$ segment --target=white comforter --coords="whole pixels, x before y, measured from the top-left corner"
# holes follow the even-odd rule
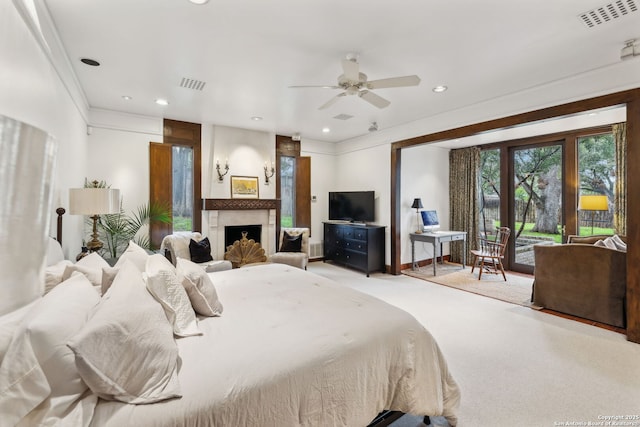
[[[210,274],[225,310],[221,317],[201,318],[198,323],[204,335],[178,339],[178,346],[182,364],[179,374],[182,398],[146,405],[131,405],[110,401],[100,401],[95,410],[91,426],[212,426],[225,427],[248,426],[365,426],[383,409],[397,410],[418,415],[444,415],[453,426],[456,422],[455,413],[460,397],[458,388],[434,339],[411,315],[379,300],[309,272],[278,264],[269,264]]]

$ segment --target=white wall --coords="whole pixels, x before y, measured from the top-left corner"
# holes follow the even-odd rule
[[[402,149],[401,191],[401,263],[411,263],[411,244],[408,235],[419,228],[417,224],[418,219],[416,213],[416,209],[411,208],[414,198],[421,198],[425,210],[436,210],[440,221],[441,230],[449,230],[449,150],[428,145]],[[416,260],[429,259],[433,257],[433,249],[431,244],[423,242],[416,242],[415,250]],[[443,248],[444,254],[448,254],[448,247]]]
[[[337,183],[336,174],[336,165],[335,144],[301,138],[301,155],[311,157],[311,193],[312,197],[311,208],[311,234],[310,241],[312,244],[322,242],[324,233],[323,226],[323,221],[328,221],[328,192],[336,188]]]
[[[53,68],[50,58],[51,51],[47,51],[36,39],[12,2],[3,0],[0,5],[0,114],[31,124],[53,135],[58,140],[58,152],[53,195],[52,223],[49,234],[55,236],[55,208],[59,206],[67,209],[64,219],[63,249],[68,259],[79,252],[82,235],[83,217],[68,215],[68,189],[73,186],[86,175],[88,153],[86,127],[87,106],[82,103],[73,100],[70,93],[74,89],[61,80],[62,76]]]

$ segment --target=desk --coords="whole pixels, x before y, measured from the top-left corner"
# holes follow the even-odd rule
[[[412,270],[416,270],[418,266],[415,260],[415,241],[421,241],[431,243],[433,246],[433,274],[436,275],[436,266],[438,254],[442,257],[442,244],[446,242],[462,241],[463,245],[463,260],[462,267],[464,270],[466,263],[466,232],[458,231],[436,231],[438,232],[410,233],[412,257]]]

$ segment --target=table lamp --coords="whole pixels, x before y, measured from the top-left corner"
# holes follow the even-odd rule
[[[92,239],[85,245],[91,252],[98,251],[103,247],[103,243],[98,239],[97,222],[100,214],[111,214],[120,212],[120,193],[118,189],[104,188],[75,188],[69,190],[69,196],[70,214],[81,215],[88,215],[93,221],[93,226]]]
[[[415,198],[412,203],[411,208],[415,208],[416,209],[417,223],[417,229],[415,233],[420,234],[422,233],[422,228],[420,225],[420,220],[419,209],[423,208],[423,206],[420,198]]]
[[[595,211],[608,211],[608,200],[606,195],[581,195],[579,199],[578,210],[583,211],[591,211],[591,227],[592,225],[591,235],[593,235],[594,229],[594,217]]]

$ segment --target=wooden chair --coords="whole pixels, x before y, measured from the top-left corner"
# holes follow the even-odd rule
[[[490,274],[502,274],[505,281],[507,280],[502,262],[510,234],[510,230],[507,226],[498,228],[494,239],[490,238],[479,238],[480,247],[476,250],[470,250],[474,258],[472,268],[472,274],[477,264],[480,269],[478,280],[480,281],[483,271]]]

